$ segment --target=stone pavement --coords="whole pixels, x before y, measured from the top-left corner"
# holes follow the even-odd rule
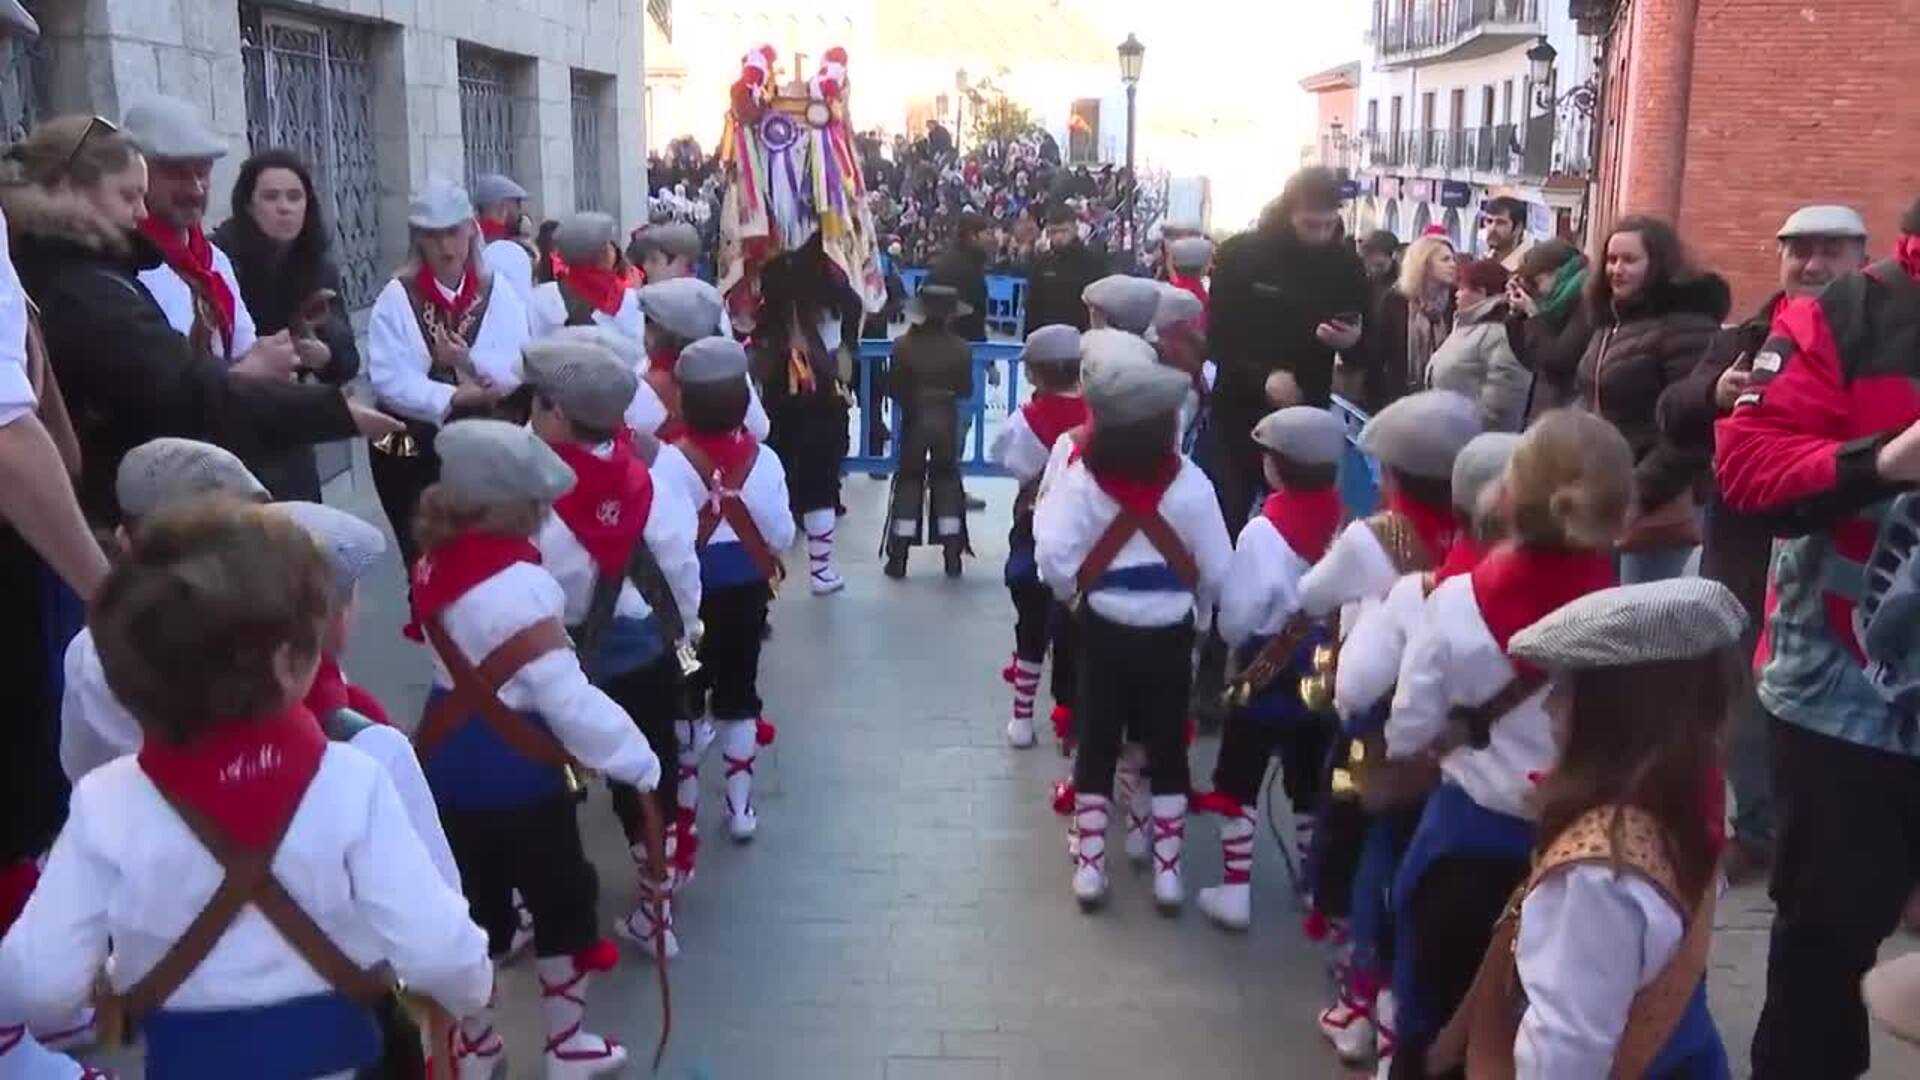
[[[932,550],[916,554],[907,582],[886,581],[876,559],[885,484],[851,477],[839,539],[847,592],[827,599],[806,595],[803,574],[777,601],[761,689],[781,736],[759,767],[760,835],[749,847],[731,845],[719,816],[719,763],[709,754],[702,817],[708,843],[677,917],[683,954],[671,969],[676,1031],[665,1076],[714,1080],[1109,1080],[1183,1074],[1199,1080],[1342,1076],[1312,1025],[1325,996],[1324,957],[1298,935],[1281,866],[1264,831],[1256,871],[1256,928],[1244,937],[1220,933],[1192,908],[1175,920],[1155,913],[1144,876],[1131,873],[1115,847],[1113,901],[1090,918],[1071,903],[1062,823],[1044,802],[1060,761],[1049,748],[1014,753],[1001,740],[1009,692],[997,677],[1011,644],[1010,611],[999,574],[1012,489],[1008,482],[969,481],[990,507],[974,519],[977,557],[961,582],[944,581]],[[1741,1072],[1763,989],[1768,910],[1759,891],[1741,890],[1723,904],[1712,985],[1716,1013]],[[425,658],[397,634],[403,616],[397,561],[369,588],[348,670],[401,716],[414,714],[424,694]],[[628,950],[621,967],[592,992],[589,1028],[627,1041],[639,1077],[658,1032],[659,1003],[652,968]],[[629,861],[603,796],[597,793],[581,816],[603,882],[602,913],[608,927],[634,897]],[[542,1038],[532,974],[525,963],[509,969],[501,991],[514,1077],[538,1080]],[[1189,875],[1195,886],[1219,879],[1218,848],[1208,821],[1189,829]],[[329,496],[373,520],[381,520],[363,464]],[[1920,1055],[1877,1039],[1875,1076],[1920,1076]],[[1213,740],[1195,747],[1196,779],[1211,767]]]

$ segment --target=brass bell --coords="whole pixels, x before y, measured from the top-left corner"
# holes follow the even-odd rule
[[[1328,713],[1333,707],[1333,689],[1330,677],[1324,673],[1318,673],[1301,678],[1299,691],[1302,703],[1311,711],[1317,713]]]
[[[1357,787],[1349,770],[1342,768],[1332,770],[1330,778],[1331,793],[1336,796],[1347,797],[1357,793]]]
[[[1252,694],[1250,684],[1243,680],[1236,680],[1228,684],[1222,695],[1222,704],[1231,709],[1241,709],[1247,707]]]
[[[1312,657],[1312,669],[1316,675],[1326,676],[1332,674],[1335,666],[1337,654],[1333,646],[1324,644],[1315,647]]]
[[[683,677],[691,677],[700,670],[702,666],[698,656],[697,647],[692,640],[683,639],[676,644],[676,658]]]
[[[1367,757],[1365,741],[1356,739],[1351,741],[1348,759],[1349,766],[1361,766],[1365,764]]]

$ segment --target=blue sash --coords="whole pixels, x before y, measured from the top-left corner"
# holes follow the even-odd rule
[[[158,1010],[141,1025],[146,1048],[144,1073],[148,1080],[209,1080],[245,1077],[251,1080],[303,1080],[366,1068],[380,1061],[383,1047],[380,1027],[373,1012],[333,992],[268,1005],[210,1010]]]
[[[1647,1076],[1653,1080],[1729,1080],[1731,1069],[1723,1042],[1708,1008],[1706,981],[1703,977],[1678,1025],[1648,1070]]]
[[[1324,625],[1315,625],[1308,632],[1294,652],[1290,663],[1261,691],[1250,698],[1243,709],[1249,718],[1263,725],[1288,729],[1305,722],[1322,723],[1322,719],[1307,708],[1300,698],[1299,687],[1302,678],[1312,673],[1312,658],[1316,648],[1327,643],[1329,636]],[[1237,660],[1242,668],[1251,663],[1272,639],[1272,634],[1253,637],[1238,650]]]
[[[1163,562],[1152,562],[1131,566],[1121,569],[1110,569],[1097,578],[1091,591],[1107,590],[1154,592],[1184,592],[1189,591],[1169,565]]]
[[[504,808],[542,801],[567,792],[565,772],[553,766],[532,761],[513,750],[475,713],[464,718],[420,763],[437,802],[443,807],[480,810]],[[536,727],[551,730],[543,717],[533,713],[521,713]],[[437,686],[429,692],[428,707],[447,691]]]

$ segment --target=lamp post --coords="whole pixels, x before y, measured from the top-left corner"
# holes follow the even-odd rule
[[[1129,254],[1137,252],[1137,239],[1135,235],[1135,208],[1138,192],[1137,178],[1135,172],[1136,102],[1137,85],[1141,77],[1145,48],[1134,34],[1130,33],[1117,49],[1121,77],[1127,94],[1126,177],[1129,186],[1124,219]]]
[[[964,108],[969,87],[967,71],[963,68],[957,70],[955,78],[956,97],[955,102],[955,145],[956,155],[960,153],[964,132]]]

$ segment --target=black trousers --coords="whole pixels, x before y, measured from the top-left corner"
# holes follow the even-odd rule
[[[1209,433],[1214,438],[1213,477],[1222,512],[1230,536],[1237,536],[1250,516],[1254,499],[1264,487],[1265,481],[1260,450],[1251,437],[1252,429],[1262,414],[1243,414],[1240,409],[1224,407],[1226,400],[1217,394],[1213,401]]]
[[[1055,703],[1071,711],[1075,710],[1079,699],[1077,643],[1078,639],[1074,614],[1067,606],[1056,599],[1052,603],[1049,623],[1052,660],[1050,687]]]
[[[1896,929],[1904,902],[1920,878],[1920,760],[1864,747],[1775,719],[1772,723],[1774,785],[1780,820],[1770,895],[1776,905],[1767,969],[1767,995],[1753,1042],[1751,1063],[1755,1079],[1855,1077],[1869,1069],[1868,1021],[1859,991],[1860,979],[1875,961],[1878,947]]]
[[[0,756],[0,867],[40,856],[50,848],[66,818],[69,790],[59,759],[59,702],[53,687],[48,632],[48,584],[43,562],[16,530],[0,524],[0,595],[5,598],[0,617],[0,685],[7,687],[7,749]]]
[[[573,955],[591,946],[600,936],[596,925],[597,875],[584,854],[576,817],[577,799],[566,793],[532,803],[499,809],[475,810],[442,809],[442,819],[474,921],[488,934],[490,956],[505,955],[519,923],[511,893],[517,888],[534,922],[535,954],[542,957]]]
[[[696,676],[696,693],[715,721],[758,719],[764,706],[757,692],[757,676],[770,596],[766,582],[755,582],[704,589],[700,615],[704,631],[698,650],[702,667]]]
[[[1271,757],[1277,752],[1281,755],[1283,787],[1296,814],[1317,814],[1323,797],[1328,752],[1332,736],[1331,725],[1317,719],[1286,725],[1259,722],[1243,709],[1235,709],[1227,716],[1214,772],[1214,786],[1248,806],[1256,804]]]
[[[1193,626],[1189,623],[1160,627],[1133,627],[1104,619],[1084,603],[1077,614],[1079,693],[1076,720],[1080,738],[1073,783],[1080,793],[1111,794],[1122,738],[1128,736],[1146,745],[1153,795],[1185,795],[1191,789],[1186,748],[1186,720],[1192,673]]]
[[[438,480],[440,460],[432,445],[433,434],[438,430],[428,425],[410,424],[409,430],[419,451],[417,456],[404,457],[369,448],[369,466],[378,498],[398,543],[404,567],[410,570],[420,553],[414,537],[414,517],[422,492]]]
[[[675,721],[685,718],[685,689],[676,654],[669,648],[652,664],[607,679],[602,689],[631,716],[665,769],[679,758]],[[642,793],[630,785],[609,780],[612,805],[630,846],[643,842]],[[677,807],[677,783],[662,781],[652,794],[661,812],[663,822],[672,825]]]
[[[1423,1061],[1433,1036],[1443,1027],[1466,996],[1491,940],[1493,928],[1513,891],[1529,873],[1528,862],[1481,858],[1443,857],[1435,860],[1422,876],[1410,900],[1420,1010],[1431,1031],[1400,1039],[1391,1074],[1397,1080],[1427,1076]]]
[[[1015,652],[1019,659],[1037,665],[1044,662],[1048,649],[1050,624],[1052,620],[1055,601],[1051,590],[1036,579],[1019,582],[1008,586],[1015,612]]]

